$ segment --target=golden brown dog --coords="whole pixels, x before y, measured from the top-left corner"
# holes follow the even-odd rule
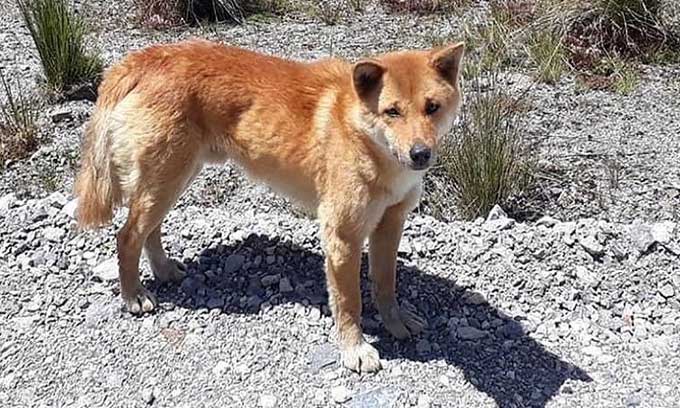
[[[76,182],[76,194],[79,198],[78,219],[81,228],[94,228],[110,222],[116,206],[129,205],[129,217],[117,236],[121,295],[130,313],[152,312],[157,300],[139,281],[139,259],[144,248],[156,279],[175,282],[184,276],[184,266],[168,258],[161,244],[161,223],[182,192],[206,163],[230,160],[241,166],[253,179],[260,180],[317,213],[321,225],[329,298],[338,333],[343,364],[352,370],[368,372],[380,369],[379,353],[364,340],[361,329],[360,262],[363,243],[368,237],[370,266],[374,299],[386,328],[399,339],[421,330],[425,322],[413,313],[400,308],[396,298],[395,281],[396,254],[405,218],[418,203],[424,171],[434,162],[439,140],[449,131],[461,104],[459,78],[464,50],[462,43],[431,50],[392,52],[352,64],[335,58],[311,63],[296,62],[200,40],[157,46],[132,53],[108,71],[101,85],[95,113],[89,123],[84,140],[82,166]]]

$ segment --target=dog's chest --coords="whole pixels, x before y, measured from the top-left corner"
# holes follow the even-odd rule
[[[408,194],[420,185],[422,181],[423,173],[421,172],[405,171],[398,177],[396,177],[392,180],[386,186],[384,198],[383,197],[385,208],[401,202],[406,198]]]

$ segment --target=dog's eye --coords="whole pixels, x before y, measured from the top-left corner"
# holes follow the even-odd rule
[[[398,117],[401,115],[399,110],[395,107],[393,107],[386,109],[384,112],[387,116],[392,117]]]
[[[434,102],[429,102],[426,104],[425,111],[427,115],[431,115],[435,113],[439,110],[440,106],[440,105]]]

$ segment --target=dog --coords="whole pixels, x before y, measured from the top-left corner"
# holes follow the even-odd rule
[[[325,59],[313,62],[297,62],[203,40],[194,40],[152,47],[131,53],[107,71],[99,88],[96,108],[88,123],[83,140],[81,165],[74,189],[78,198],[77,221],[82,230],[109,224],[117,207],[129,206],[128,218],[116,236],[121,295],[127,310],[135,315],[153,311],[157,300],[139,281],[139,261],[143,249],[156,279],[162,282],[179,282],[185,274],[185,266],[167,256],[161,243],[161,225],[164,217],[204,165],[231,161],[241,167],[252,179],[263,182],[312,211],[319,220],[324,252],[329,303],[335,322],[343,366],[358,372],[374,372],[381,368],[378,351],[364,340],[361,327],[360,267],[363,244],[368,238],[373,300],[388,331],[400,340],[422,331],[426,322],[413,312],[400,307],[396,297],[396,254],[407,214],[418,205],[424,172],[435,162],[439,143],[450,130],[461,106],[460,77],[465,45],[461,43],[425,50],[409,50],[387,53],[353,63],[338,59]]]

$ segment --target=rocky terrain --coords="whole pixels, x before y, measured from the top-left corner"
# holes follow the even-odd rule
[[[487,220],[442,222],[416,213],[409,219],[399,254],[399,297],[428,320],[428,329],[410,341],[396,341],[385,332],[365,290],[363,327],[383,357],[384,370],[374,375],[357,375],[340,367],[327,302],[317,224],[290,211],[288,204],[261,186],[251,184],[230,166],[207,169],[165,220],[163,242],[170,255],[186,261],[189,273],[180,285],[157,285],[144,263],[145,283],[155,291],[162,305],[157,313],[137,319],[123,312],[118,295],[114,234],[125,218],[125,209],[119,211],[112,226],[95,232],[77,232],[73,216],[77,204],[70,194],[83,126],[94,107],[88,101],[46,105],[40,119],[43,146],[30,158],[11,164],[0,176],[0,406],[7,407],[488,407],[680,407],[680,168],[680,66],[645,67],[641,86],[630,96],[580,89],[569,75],[555,86],[533,85],[527,119],[529,137],[537,139],[536,155],[552,170],[545,180],[541,217],[530,222],[512,218],[496,208]],[[101,49],[108,64],[139,46],[198,35],[302,60],[335,55],[351,58],[388,49],[428,46],[432,37],[455,34],[459,21],[435,17],[389,16],[375,8],[331,28],[315,21],[286,20],[161,32],[138,29],[128,19],[130,2],[92,2],[85,14],[99,17],[91,42]],[[8,18],[0,22],[0,67],[33,85],[39,72],[38,61],[14,7],[3,2],[0,9]],[[510,88],[531,80],[524,72],[508,78]],[[474,10],[460,18],[476,18]]]

